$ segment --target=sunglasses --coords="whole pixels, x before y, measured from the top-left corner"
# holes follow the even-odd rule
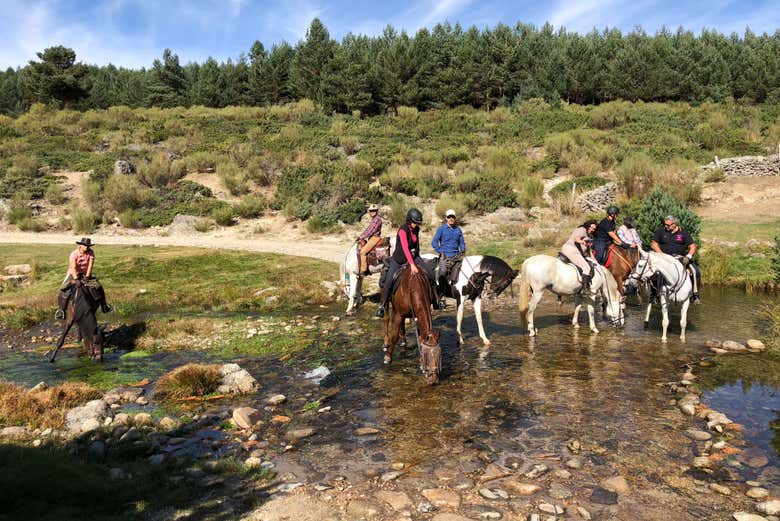
[[[450,219],[455,219],[455,216],[448,216],[445,218]]]

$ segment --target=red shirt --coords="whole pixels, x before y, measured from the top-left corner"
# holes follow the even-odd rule
[[[75,262],[76,271],[78,275],[86,275],[89,265],[90,261],[94,259],[94,252],[89,248],[86,253],[81,253],[78,248],[70,254],[70,259],[71,263]]]

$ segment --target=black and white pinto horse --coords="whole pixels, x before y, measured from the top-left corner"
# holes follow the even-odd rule
[[[476,255],[464,257],[460,267],[457,282],[451,286],[452,296],[457,301],[457,330],[460,342],[464,342],[461,328],[465,304],[466,300],[472,300],[480,337],[485,345],[491,344],[484,330],[481,308],[483,295],[491,298],[500,295],[512,282],[518,276],[518,271],[511,268],[508,264],[498,257]],[[424,254],[420,256],[434,266],[438,259],[438,254]]]
[[[687,313],[693,291],[693,285],[687,269],[677,259],[670,255],[653,251],[648,252],[640,251],[641,255],[639,260],[630,277],[643,283],[660,276],[659,298],[662,312],[662,331],[661,342],[667,342],[667,331],[669,323],[669,309],[672,303],[681,303],[680,320],[681,333],[680,338],[683,343],[686,339]],[[647,327],[653,303],[649,301],[645,317],[645,326]]]

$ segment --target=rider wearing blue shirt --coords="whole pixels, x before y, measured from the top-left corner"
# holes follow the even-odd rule
[[[445,214],[446,220],[436,231],[431,244],[433,248],[439,255],[437,282],[446,275],[447,265],[447,260],[465,253],[466,250],[464,237],[461,229],[456,223],[456,214],[454,209],[448,209]]]

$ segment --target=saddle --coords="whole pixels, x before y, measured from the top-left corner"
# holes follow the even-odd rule
[[[561,252],[558,252],[558,259],[564,263],[573,266],[577,271],[580,277],[583,275],[582,270],[581,268],[570,260],[568,256]],[[586,256],[586,262],[590,262]]]
[[[427,277],[429,281],[429,286],[431,302],[437,299],[433,288],[434,280],[434,276],[429,266],[424,262],[417,262],[416,265]],[[392,281],[390,281],[391,285],[389,296],[391,300],[392,298],[400,286],[403,274],[409,269],[409,265],[407,264],[396,271]],[[389,266],[389,263],[385,263],[380,274],[380,287],[384,287]]]
[[[386,262],[390,257],[390,237],[382,237],[378,243],[367,253],[367,265],[370,267],[376,267]],[[360,262],[360,249],[366,244],[366,240],[361,239],[359,241],[359,246],[356,252],[358,263],[358,266]]]

